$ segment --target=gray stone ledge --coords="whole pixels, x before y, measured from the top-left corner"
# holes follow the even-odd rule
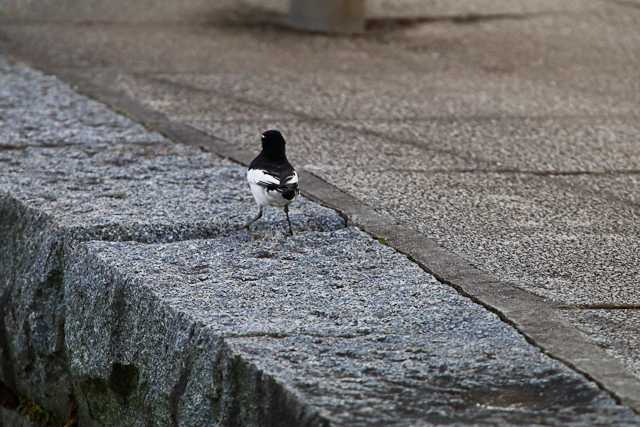
[[[147,242],[163,242],[209,238],[236,232],[255,212],[255,206],[244,180],[244,169],[192,149],[168,144],[142,145],[124,145],[46,148],[27,148],[23,150],[0,153],[0,158],[10,160],[0,175],[0,302],[4,315],[0,328],[0,346],[2,350],[1,380],[15,390],[46,406],[59,416],[65,416],[71,391],[66,371],[66,356],[62,346],[65,319],[61,304],[62,296],[63,260],[73,242],[92,240],[121,240]],[[295,231],[310,230],[329,230],[344,227],[344,220],[334,212],[300,198],[292,207],[291,217]],[[253,229],[252,233],[240,233],[246,238],[271,238],[286,233],[284,214],[271,209]]]
[[[0,380],[17,392],[44,406],[61,419],[67,416],[71,389],[64,346],[63,263],[69,246],[76,242],[91,240],[162,242],[209,238],[234,232],[255,214],[256,208],[244,180],[244,169],[194,148],[175,145],[98,103],[77,94],[57,79],[8,62],[0,57],[0,118],[3,124],[0,130],[0,337]],[[295,230],[329,230],[344,227],[344,220],[334,212],[300,198],[292,207],[291,217]],[[253,235],[261,239],[285,234],[286,225],[283,213],[271,209],[253,229]]]
[[[394,425],[474,424],[481,421],[492,424],[517,425],[536,423],[561,425],[640,424],[638,418],[580,375],[541,353],[495,316],[434,279],[404,257],[353,228],[321,233],[306,233],[290,238],[247,239],[237,235],[216,239],[151,245],[125,242],[89,242],[75,246],[67,255],[65,274],[65,347],[82,420],[106,419],[123,412],[129,425],[143,425],[146,420],[180,420],[179,425]],[[124,401],[118,394],[113,377],[130,376]]]

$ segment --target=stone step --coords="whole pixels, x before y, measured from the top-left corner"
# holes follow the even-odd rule
[[[327,232],[306,233],[286,239],[246,239],[239,235],[217,239],[161,244],[140,244],[124,242],[87,242],[69,252],[65,278],[65,346],[82,419],[98,416],[102,424],[122,413],[127,425],[143,425],[151,419],[163,425],[179,419],[179,425],[341,425],[358,426],[381,425],[586,425],[638,423],[638,419],[627,409],[619,406],[595,385],[527,343],[524,338],[497,317],[438,281],[401,255],[353,228]]]
[[[0,284],[2,315],[2,360],[0,378],[8,387],[45,407],[60,418],[67,416],[72,391],[68,376],[63,341],[64,314],[62,305],[65,246],[75,242],[91,240],[121,240],[145,242],[163,242],[209,238],[236,231],[255,214],[256,208],[244,179],[244,169],[200,150],[174,144],[98,103],[77,94],[56,79],[0,59],[0,90],[2,94],[0,141]],[[332,230],[344,227],[344,220],[336,213],[300,198],[291,208],[293,230]],[[270,210],[253,228],[253,235],[277,235],[286,233],[286,223],[282,211]]]

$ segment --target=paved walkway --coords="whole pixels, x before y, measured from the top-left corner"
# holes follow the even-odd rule
[[[241,151],[253,149],[256,135],[266,127],[279,126],[290,139],[291,161],[382,211],[407,222],[442,246],[502,280],[543,297],[592,340],[623,361],[631,372],[640,375],[637,341],[640,326],[638,282],[638,162],[640,158],[637,71],[640,60],[640,13],[635,2],[596,1],[564,2],[562,8],[547,2],[491,2],[480,10],[460,1],[426,10],[416,2],[406,2],[414,20],[377,19],[368,35],[349,39],[303,35],[280,28],[278,2],[271,8],[222,3],[203,20],[186,17],[174,25],[158,25],[172,16],[161,8],[138,24],[125,24],[123,16],[111,16],[112,23],[97,23],[84,16],[58,14],[56,23],[46,23],[32,11],[23,11],[24,22],[5,21],[0,29],[0,41],[15,53],[54,73],[79,75],[161,113],[171,122],[191,125]],[[400,12],[384,2],[376,2],[378,16]],[[203,7],[193,0],[184,9]]]
[[[1,270],[5,312],[2,382],[62,419],[70,395],[78,408],[79,423],[127,424],[175,422],[179,425],[209,425],[212,419],[226,425],[257,425],[266,422],[291,425],[390,425],[485,424],[640,425],[635,413],[617,404],[592,382],[544,354],[496,316],[428,274],[404,256],[349,226],[334,212],[303,199],[293,207],[292,217],[297,236],[288,238],[282,217],[272,211],[251,234],[239,228],[254,206],[239,167],[193,148],[174,144],[74,92],[55,79],[0,59],[2,94],[0,145],[0,211],[3,217]]]

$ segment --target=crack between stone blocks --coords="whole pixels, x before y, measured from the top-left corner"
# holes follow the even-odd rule
[[[89,241],[94,241],[116,243],[128,243],[149,245],[164,244],[170,244],[193,241],[219,239],[228,238],[244,231],[244,227],[239,224],[235,226],[230,224],[228,228],[218,230],[213,222],[212,232],[201,232],[197,234],[183,236],[179,236],[174,239],[168,239],[146,240],[142,238],[129,238],[125,240],[111,239],[104,235],[108,227],[95,225],[90,227],[95,235],[85,238],[80,239],[74,236],[76,227],[69,227],[64,234],[71,244],[82,243]],[[56,223],[55,218],[39,209],[28,206],[24,201],[14,197],[11,193],[4,194],[4,199],[15,205],[14,209],[20,210],[22,218],[30,216],[34,217],[43,216],[46,218],[47,224],[44,228],[52,234],[57,234],[61,233],[60,226]],[[344,229],[350,227],[345,216],[340,214],[343,223],[335,229],[305,231],[307,230],[298,230],[295,234],[300,235],[311,232],[329,233],[338,230]],[[104,195],[99,197],[121,198],[123,194],[115,193],[114,194]],[[112,228],[118,229],[117,224]],[[77,229],[83,230],[83,226]]]

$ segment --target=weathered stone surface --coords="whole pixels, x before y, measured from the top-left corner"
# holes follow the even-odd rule
[[[63,367],[65,363],[62,345],[63,322],[62,307],[62,233],[51,226],[50,220],[46,215],[25,206],[4,194],[0,194],[0,307],[2,314],[0,321],[0,346],[2,354],[1,379],[8,387],[39,402],[46,402],[50,408],[60,414],[66,413],[68,405],[68,387]]]
[[[195,149],[171,144],[101,105],[76,94],[55,79],[3,62],[1,76],[10,95],[2,100],[0,138],[4,145],[0,146],[0,302],[2,313],[0,321],[1,380],[11,388],[45,406],[62,418],[67,414],[71,392],[66,370],[63,327],[62,293],[64,246],[72,241],[93,240],[132,240],[144,242],[161,242],[212,237],[235,231],[255,214],[255,205],[244,181],[244,169]],[[343,219],[334,212],[301,199],[292,206],[291,218],[295,230],[329,230],[345,226]],[[286,233],[284,213],[272,209],[252,230],[257,237]],[[26,123],[33,123],[32,132],[24,133]]]
[[[48,76],[23,66],[11,65],[4,56],[0,56],[0,150],[29,146],[93,145],[99,143],[151,143],[165,140],[161,135],[146,130],[140,125],[108,109],[104,105],[80,96],[53,76]]]
[[[0,39],[52,70],[72,68],[87,80],[167,114],[175,122],[188,123],[240,147],[246,147],[262,126],[280,125],[299,142],[291,155],[324,179],[390,213],[401,216],[480,268],[529,290],[564,303],[637,303],[635,266],[638,258],[637,207],[638,121],[640,43],[638,1],[462,0],[370,0],[372,14],[377,16],[368,35],[355,38],[305,36],[273,25],[273,15],[264,8],[253,9],[245,2],[194,2],[182,4],[180,14],[161,12],[161,5],[176,6],[159,0],[145,12],[178,18],[197,3],[210,8],[209,25],[59,25],[10,22],[2,26]],[[82,1],[83,8],[65,8],[58,2],[19,2],[24,10],[50,20],[90,12],[115,21],[119,12],[140,17],[141,2],[99,9],[100,1]],[[371,168],[356,179],[348,164]],[[608,218],[622,221],[619,233],[607,222]],[[546,177],[546,172],[585,176]],[[445,169],[450,173],[432,176],[434,169]],[[630,352],[626,360],[639,360],[637,352]],[[515,177],[514,170],[534,173]],[[470,169],[463,177],[458,169]],[[584,187],[598,189],[584,193]]]
[[[600,423],[639,425],[640,421],[630,410],[616,405],[609,396],[579,375],[541,353],[497,317],[436,280],[407,259],[356,230],[348,229],[322,233],[307,233],[290,238],[248,240],[239,234],[216,239],[163,244],[89,242],[72,248],[65,271],[65,344],[83,419],[93,419],[125,411],[129,423],[142,426],[146,420],[180,420],[180,425],[317,425],[427,425],[456,423],[596,425]],[[127,387],[113,385],[116,377]]]
[[[193,150],[177,148],[155,139],[109,138],[110,126],[88,126],[87,141],[65,133],[74,146],[51,149],[46,129],[84,127],[81,119],[59,119],[54,112],[40,115],[38,130],[23,144],[7,145],[2,160],[2,241],[3,297],[2,378],[64,415],[69,394],[76,396],[83,424],[178,425],[273,425],[372,424],[473,424],[477,419],[490,424],[639,425],[638,419],[581,376],[543,355],[497,318],[439,283],[402,257],[347,228],[336,214],[304,202],[295,221],[301,230],[323,230],[283,240],[281,216],[274,212],[251,234],[235,231],[253,204],[243,187],[240,169]],[[287,98],[285,107],[299,117],[320,121],[356,111],[369,100],[367,114],[389,118],[389,95],[398,114],[436,112],[478,113],[482,110],[454,91],[426,109],[417,85],[398,83],[364,97],[343,97],[343,86],[356,92],[372,78],[354,84],[326,75],[310,86],[304,78],[290,89],[264,84],[305,74],[327,60],[322,54],[307,62],[292,54],[282,59],[281,68],[302,64],[281,74],[265,68],[266,58],[276,57],[253,37],[238,39],[238,29],[175,28],[168,34],[158,27],[55,27],[13,27],[7,34],[21,34],[47,47],[41,56],[62,66],[101,67],[110,63],[148,70],[154,65],[167,66],[166,56],[156,49],[177,50],[184,60],[171,61],[178,71],[211,65],[235,73],[248,62],[263,73],[248,89],[256,94],[232,107],[253,103],[260,110]],[[539,81],[525,84],[508,79],[505,86],[496,80],[488,88],[518,95],[512,103],[488,100],[493,114],[507,111],[580,113],[597,112],[617,102],[598,97],[583,103],[585,96],[549,99],[555,91]],[[395,66],[375,67],[367,60],[355,62],[338,74],[345,76],[360,69],[388,74]],[[373,161],[380,155],[362,137],[349,154]],[[311,46],[319,52],[341,46],[343,41],[318,39]],[[233,58],[223,61],[195,41],[204,39]],[[362,40],[349,43],[348,57],[369,46],[375,54],[383,51]],[[49,48],[59,42],[82,39],[82,50]],[[37,103],[40,75],[35,73],[26,97]],[[296,36],[267,33],[288,50]],[[310,89],[333,82],[321,98],[306,99]],[[139,241],[122,243],[78,242],[97,239]],[[395,152],[414,159],[416,146]],[[475,46],[449,50],[468,55],[476,51]],[[347,157],[334,168],[348,175]],[[493,66],[477,55],[470,57],[484,68]],[[448,168],[460,157],[443,153]],[[458,75],[445,80],[449,88],[458,87]],[[505,31],[477,42],[505,39]],[[328,148],[318,151],[325,161],[332,157]],[[472,103],[484,102],[486,95],[475,93]],[[211,193],[224,208],[210,207]],[[309,43],[298,43],[298,53],[309,50]],[[399,77],[424,76],[423,69]],[[108,58],[98,46],[109,47],[112,56]],[[624,102],[614,111],[631,112]],[[333,144],[349,142],[338,134]],[[392,161],[393,154],[386,153],[381,163]],[[277,97],[263,87],[279,88]],[[180,239],[215,239],[169,243]],[[255,70],[245,70],[240,82]],[[448,74],[450,66],[435,67]],[[131,35],[145,43],[131,43]],[[521,55],[523,66],[531,55]],[[150,102],[162,104],[155,94]]]
[[[151,242],[210,237],[238,230],[254,213],[254,203],[244,184],[243,168],[228,165],[211,168],[211,159],[205,155],[190,156],[173,146],[149,146],[125,147],[77,150],[73,148],[55,149],[25,149],[15,158],[19,164],[8,168],[0,177],[0,266],[4,313],[3,380],[38,401],[47,402],[55,401],[58,411],[67,411],[63,382],[64,353],[61,348],[63,318],[60,312],[63,248],[64,243],[73,240],[133,240]],[[292,207],[291,218],[296,232],[306,229],[325,230],[344,226],[344,222],[337,214],[301,199]],[[254,228],[254,236],[285,234],[286,225],[283,212],[272,210]],[[43,384],[58,384],[53,389]]]

